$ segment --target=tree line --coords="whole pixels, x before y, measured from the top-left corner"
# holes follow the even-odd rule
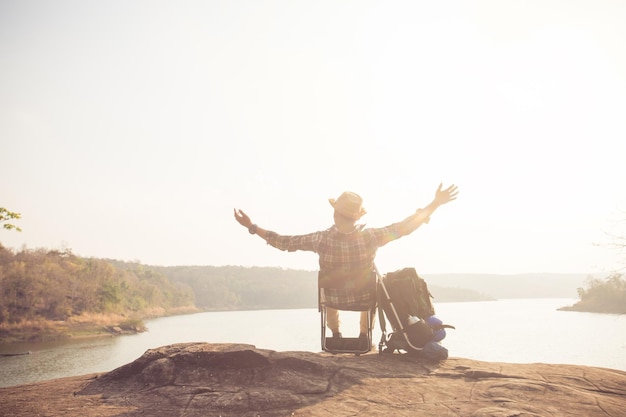
[[[163,314],[174,312],[182,307],[197,308],[205,311],[310,308],[317,308],[317,272],[268,267],[216,266],[175,266],[171,267],[149,266],[134,262],[79,257],[68,251],[37,249],[14,252],[0,245],[0,323],[17,323],[30,320],[62,320],[88,313],[118,314],[147,318],[157,309]],[[578,288],[580,302],[570,309],[589,311],[624,313],[626,302],[626,281],[622,275],[615,275],[605,280],[591,280],[586,288]],[[432,286],[437,302],[487,299],[474,291],[457,288],[441,288]]]
[[[67,250],[25,249],[14,251],[0,245],[0,323],[17,323],[34,320],[64,321],[73,316],[90,313],[131,315],[144,318],[157,309],[167,313],[185,307],[204,310],[238,310],[308,308],[317,307],[317,273],[312,271],[286,270],[281,268],[228,266],[219,267],[207,266],[183,266],[169,267],[149,266],[135,262],[79,257]]]
[[[176,266],[174,267],[151,267],[157,272],[166,276],[174,283],[187,286],[193,290],[195,305],[199,308],[205,310],[241,310],[274,309],[311,308],[317,307],[317,272],[300,270],[284,269],[276,267],[209,266]]]
[[[586,288],[577,288],[579,301],[571,307],[565,307],[561,310],[593,312],[621,314],[626,314],[626,278],[621,274],[615,273],[604,279],[589,279]]]
[[[144,316],[152,309],[166,310],[193,305],[193,292],[189,287],[173,283],[165,276],[157,271],[139,264],[118,264],[102,259],[85,258],[76,256],[69,251],[47,250],[43,249],[29,250],[25,249],[15,252],[0,245],[0,323],[16,323],[32,320],[45,320],[60,321],[86,313],[111,313]]]

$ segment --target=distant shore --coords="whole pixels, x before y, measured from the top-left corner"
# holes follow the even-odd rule
[[[44,320],[31,320],[10,324],[4,323],[0,325],[0,345],[53,341],[69,339],[78,339],[116,336],[141,333],[147,330],[143,320],[160,317],[195,313],[199,311],[196,307],[188,306],[169,311],[155,311],[139,316],[132,317],[116,314],[91,314],[71,317],[67,320],[60,321]]]
[[[603,303],[583,303],[579,302],[575,304],[570,306],[564,306],[558,309],[560,311],[586,312],[590,313],[609,314],[615,314],[619,315],[626,314],[626,307],[618,308],[616,309]]]
[[[151,312],[141,317],[131,317],[115,314],[93,314],[73,317],[65,321],[38,320],[12,324],[0,324],[0,345],[5,345],[19,343],[32,343],[71,339],[80,339],[104,337],[111,337],[141,333],[147,330],[143,320],[160,317],[198,313],[202,311],[223,311],[223,309],[209,310],[204,310],[190,306],[167,312],[163,311]],[[626,311],[613,311],[607,310],[606,305],[600,304],[579,303],[569,306],[563,306],[557,310],[564,311],[587,312],[605,314],[626,314]],[[455,302],[494,301],[494,298],[486,297],[477,297],[473,300],[461,300],[449,299],[448,294],[443,294],[438,303]]]

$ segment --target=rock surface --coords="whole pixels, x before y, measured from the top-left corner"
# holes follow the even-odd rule
[[[626,417],[626,372],[608,369],[568,365],[489,363],[452,357],[440,363],[430,363],[409,355],[372,353],[360,356],[302,352],[281,352],[259,349],[251,345],[227,344],[185,343],[150,350],[137,360],[107,373],[87,375],[0,389],[0,415],[5,416],[62,416],[66,417],[107,416],[255,417],[312,416],[437,416],[508,417],[549,416]]]

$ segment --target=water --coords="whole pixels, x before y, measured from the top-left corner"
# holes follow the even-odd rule
[[[0,357],[0,386],[10,386],[63,377],[110,371],[136,359],[149,349],[180,342],[238,343],[254,344],[259,348],[281,351],[320,351],[320,315],[316,309],[296,309],[199,313],[191,315],[168,317],[146,321],[149,331],[138,335],[31,344],[16,344],[0,346],[0,353],[32,352],[28,355]],[[437,303],[437,316],[447,323],[455,325],[457,330],[449,330],[443,342],[453,356],[493,362],[574,364],[612,368],[626,371],[626,315],[613,315],[556,311],[560,307],[574,304],[575,299],[514,299],[494,301],[459,303]],[[342,331],[345,336],[356,336],[358,332],[358,313],[342,312]],[[373,335],[376,346],[381,336],[378,321]]]

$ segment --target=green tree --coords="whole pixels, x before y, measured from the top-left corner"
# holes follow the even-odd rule
[[[21,232],[20,228],[9,222],[13,220],[21,219],[21,215],[18,213],[12,212],[6,209],[7,208],[0,207],[0,223],[4,229],[11,230],[13,229]]]
[[[141,265],[74,256],[70,251],[62,251],[40,249],[32,250],[24,249],[15,253],[0,245],[0,326],[4,323],[18,323],[31,320],[65,320],[84,313],[112,313],[125,315],[134,314],[140,316],[153,315],[156,310],[167,312],[182,307],[193,307],[193,294],[190,288],[173,283],[164,275],[157,271]]]
[[[614,274],[604,279],[591,279],[588,283],[587,288],[578,288],[578,293],[580,300],[573,306],[572,310],[583,311],[622,314],[626,313],[626,279],[620,274]]]

